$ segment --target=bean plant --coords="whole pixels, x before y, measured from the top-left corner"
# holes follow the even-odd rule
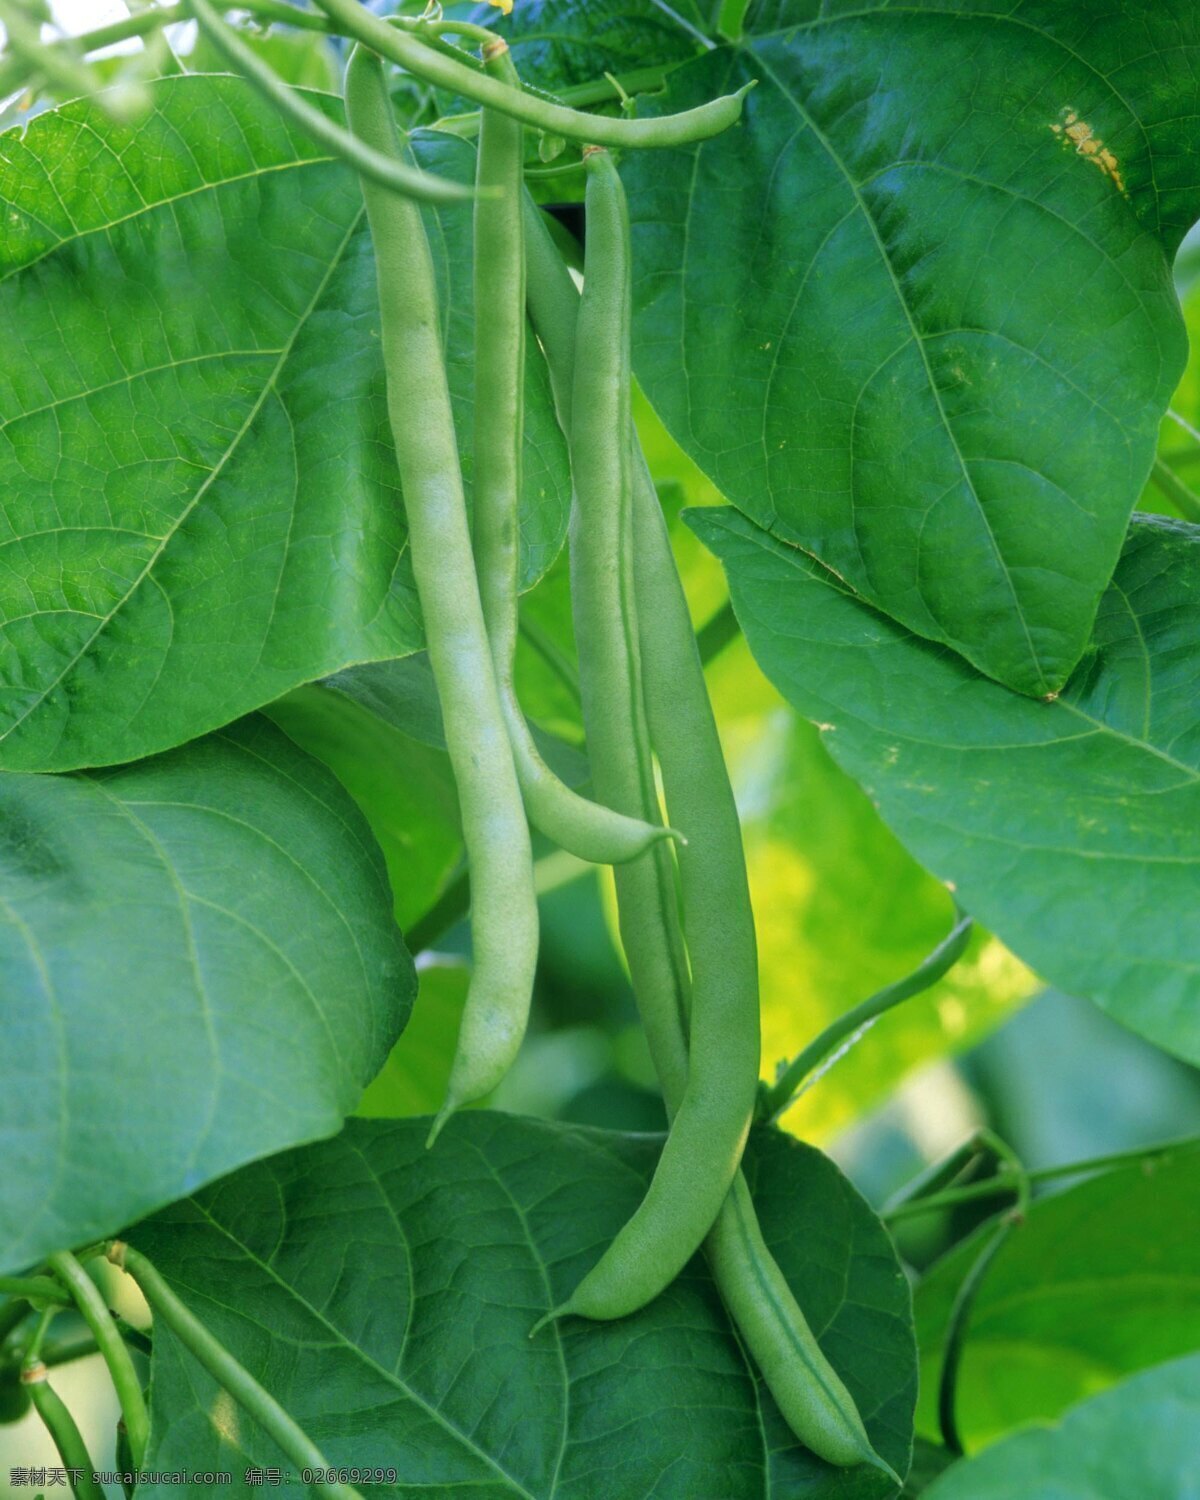
[[[1200,13],[1190,0],[641,0],[372,7],[355,0],[177,0],[66,36],[36,0],[0,0],[0,500],[0,1415],[13,1495],[61,1485],[79,1496],[300,1493],[710,1500],[974,1500],[1020,1494],[1168,1500],[1195,1491],[1200,1404],[1195,1141],[1031,1169],[999,1130],[965,1127],[887,1200],[864,1197],[820,1145],[1048,983],[1092,1003],[1165,1055],[1200,1064],[1200,431],[1179,292],[1190,286],[1185,236],[1200,213]],[[547,1088],[556,1031],[543,999],[550,900],[599,889],[629,1014],[608,1051],[618,1100],[600,1120]],[[63,1382],[86,1356],[120,1419],[99,1434]],[[1148,1279],[1179,1294],[1170,1318],[1143,1301]],[[931,1264],[913,1227],[935,1222],[947,1252]],[[60,1467],[20,1458],[39,1430]],[[566,995],[587,989],[581,954],[570,954]]]

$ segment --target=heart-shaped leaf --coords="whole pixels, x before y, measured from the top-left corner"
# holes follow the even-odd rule
[[[257,1164],[131,1230],[129,1240],[151,1257],[187,1304],[290,1411],[333,1463],[397,1469],[398,1479],[377,1492],[447,1496],[634,1497],[808,1500],[881,1500],[889,1488],[878,1472],[834,1470],[795,1445],[752,1372],[699,1261],[642,1313],[613,1323],[564,1322],[529,1339],[530,1328],[595,1258],[644,1193],[661,1141],[473,1111],[452,1121],[431,1153],[423,1146],[427,1121],[353,1121],[337,1139]],[[752,1144],[748,1167],[766,1235],[827,1352],[856,1396],[877,1449],[901,1470],[907,1466],[915,1382],[907,1286],[883,1228],[827,1158],[773,1131]],[[283,1466],[281,1456],[163,1327],[155,1331],[150,1469],[230,1469],[235,1496],[247,1464]],[[139,1494],[166,1497],[166,1487],[145,1485]]]
[[[7,773],[0,779],[0,1251],[4,1270],[17,1270],[50,1252],[116,1231],[124,1223],[255,1157],[335,1132],[384,1061],[407,1017],[414,986],[413,969],[394,921],[382,858],[358,812],[329,774],[263,720],[249,720],[174,752],[129,767],[66,778]]]
[[[933,872],[956,886],[961,903],[1044,977],[1073,993],[1090,996],[1121,1021],[1189,1060],[1200,1061],[1200,946],[1195,925],[1178,916],[1193,907],[1200,863],[1200,737],[1195,714],[1200,626],[1200,528],[1143,517],[1134,526],[1097,618],[1092,647],[1061,696],[1051,704],[1028,700],[986,679],[946,649],[922,640],[858,600],[822,565],[727,510],[691,512],[692,525],[726,564],[738,617],[762,670],[801,713],[820,724],[832,756],[866,789],[903,842]]]
[[[1033,1204],[1026,1221],[1006,1239],[975,1296],[958,1383],[956,1418],[969,1447],[986,1442],[1017,1426],[1058,1417],[1071,1404],[1134,1371],[1200,1349],[1200,1248],[1196,1206],[1200,1199],[1200,1151],[1165,1161],[1111,1172]],[[920,1283],[915,1299],[922,1364],[921,1426],[930,1435],[937,1433],[936,1396],[943,1341],[953,1299],[990,1226],[945,1257]]]
[[[688,152],[631,153],[621,169],[629,188],[635,247],[635,366],[646,391],[674,434],[734,505],[762,526],[816,554],[864,596],[920,635],[950,644],[989,675],[1036,696],[1060,688],[1080,657],[1154,451],[1156,429],[1184,363],[1186,344],[1170,273],[1171,256],[1200,209],[1200,9],[1153,0],[1100,8],[1022,0],[1000,7],[978,0],[858,1],[760,0],[750,7],[741,45],[712,51],[672,72],[667,93],[638,101],[646,114],[674,111],[757,78],[742,125]]]
[[[230,77],[186,76],[153,85],[154,110],[134,125],[115,125],[86,100],[40,116],[0,145],[0,447],[0,631],[7,662],[0,690],[0,764],[12,769],[64,769],[129,760],[185,741],[349,663],[401,656],[422,644],[386,411],[373,256],[354,174],[286,125],[249,85]],[[570,485],[543,364],[530,348],[521,567],[526,586],[551,562],[563,537]],[[471,419],[471,209],[466,203],[429,219],[442,288],[448,365],[465,454]],[[423,135],[416,146],[426,168],[464,180],[473,172],[472,148],[446,135]]]
[[[998,1443],[975,1458],[954,1465],[924,1492],[926,1500],[1010,1500],[1014,1496],[1080,1500],[1182,1500],[1195,1493],[1196,1432],[1200,1426],[1200,1354],[1151,1369],[1074,1408],[1055,1429],[1024,1432]]]

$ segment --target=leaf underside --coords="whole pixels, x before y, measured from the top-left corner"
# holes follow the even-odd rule
[[[1069,1496],[1071,1500],[1110,1500],[1136,1495],[1139,1500],[1179,1500],[1195,1491],[1195,1435],[1200,1423],[1200,1355],[1193,1355],[1147,1371],[1073,1409],[1056,1428],[1019,1433],[991,1447],[974,1459],[954,1465],[925,1492],[927,1500],[1007,1500],[1014,1496]]]
[[[953,885],[961,903],[1047,980],[1097,1001],[1117,1019],[1188,1060],[1200,1063],[1200,945],[1195,923],[1182,920],[1200,888],[1200,732],[1195,713],[1200,672],[1200,528],[1143,517],[1134,524],[1113,581],[1102,599],[1089,652],[1056,702],[1032,702],[981,676],[949,650],[920,639],[857,599],[821,565],[727,509],[689,513],[692,526],[726,565],[736,612],[760,667],[798,711],[818,724],[833,758],[865,788],[902,841],[932,872]]]

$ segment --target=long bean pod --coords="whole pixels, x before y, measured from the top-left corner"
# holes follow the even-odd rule
[[[703,1241],[733,1180],[749,1128],[757,1086],[759,1013],[752,925],[747,946],[733,912],[741,901],[748,915],[748,894],[727,874],[731,850],[708,817],[693,816],[689,843],[680,853],[685,906],[685,934],[692,959],[691,1051],[687,1082],[650,1187],[642,1204],[558,1313],[613,1319],[637,1310],[669,1284]],[[631,278],[627,205],[617,171],[607,150],[588,149],[588,233],[578,341],[571,441],[576,492],[571,525],[571,571],[585,726],[590,741],[606,725],[630,721],[637,643],[626,638],[632,603],[622,565],[631,551],[632,445],[630,346]],[[696,769],[691,752],[680,752],[692,729],[687,721],[676,724],[663,776],[670,812],[676,790],[683,810],[700,815]]]
[[[575,140],[619,147],[672,147],[702,140],[720,133],[738,120],[749,83],[736,93],[677,114],[639,120],[589,115],[553,102],[480,73],[461,62],[433,50],[409,32],[394,29],[356,0],[317,0],[338,29],[421,79],[482,105],[506,113],[528,125]]]
[[[521,485],[526,314],[522,176],[524,155],[524,127],[510,116],[485,108],[480,133],[475,217],[476,395],[475,405],[474,542],[483,610],[519,783],[531,822],[562,848],[594,863],[621,863],[635,858],[671,830],[621,815],[572,791],[551,771],[540,755],[520,707],[514,683],[514,662],[518,631],[518,501]],[[485,65],[495,76],[520,87],[505,41],[494,37],[484,49]]]
[[[453,1109],[491,1091],[505,1074],[520,1045],[527,1024],[537,952],[538,928],[530,839],[491,658],[473,557],[443,352],[434,268],[420,208],[413,200],[364,180],[363,187],[375,250],[389,412],[407,514],[412,563],[458,791],[471,876],[471,917],[474,965],[446,1102],[431,1133],[431,1141]],[[376,150],[399,157],[400,145],[380,58],[358,46],[347,67],[346,96],[351,129]]]
[[[835,1464],[865,1463],[893,1473],[873,1450],[852,1397],[816,1343],[803,1312],[764,1241],[740,1170],[704,1246],[717,1285],[789,1428],[817,1455]],[[660,845],[654,854],[665,856],[615,870],[621,934],[650,1049],[670,1115],[676,1112],[684,1096],[689,1070],[687,1034],[691,984],[682,951],[671,851]],[[547,359],[560,424],[568,431],[571,423],[580,296],[535,206],[526,197],[527,295],[532,322]],[[659,627],[691,635],[690,619],[654,489],[639,453],[634,454],[634,506],[643,516],[641,531],[650,558],[639,558],[639,570],[658,569]],[[642,775],[626,770],[605,794],[616,806],[648,816],[646,748],[637,746],[637,705],[633,727],[616,759],[643,758]],[[690,670],[704,692],[698,659]]]
[[[473,189],[428,173],[369,145],[306,102],[298,91],[285,84],[276,73],[242,41],[233,28],[222,20],[207,0],[186,0],[200,30],[226,58],[276,109],[313,139],[355,168],[361,176],[379,186],[432,203],[448,203],[471,198]]]

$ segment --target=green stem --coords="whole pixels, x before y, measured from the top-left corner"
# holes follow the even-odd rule
[[[240,39],[237,31],[222,21],[207,0],[186,0],[202,33],[228,61],[278,112],[373,183],[429,203],[453,203],[474,197],[474,189],[423,171],[372,148],[305,101],[299,92],[285,84],[270,66]]]
[[[1200,524],[1200,496],[1188,485],[1160,458],[1156,457],[1152,469],[1152,477],[1159,490],[1187,521]]]
[[[676,63],[661,65],[651,65],[619,75],[606,74],[601,78],[563,88],[555,97],[554,102],[561,102],[574,108],[582,108],[612,102],[627,94],[660,89],[674,70],[682,64]],[[478,134],[482,112],[477,110],[443,117],[437,121],[437,128],[468,139]]]
[[[17,1296],[0,1307],[0,1350],[9,1339],[26,1320],[32,1311],[28,1303],[23,1297]]]
[[[961,1456],[964,1451],[957,1423],[956,1404],[958,1378],[972,1309],[979,1290],[997,1255],[1013,1231],[1023,1220],[1023,1213],[1015,1210],[1000,1223],[971,1266],[958,1291],[951,1310],[938,1392],[939,1424],[944,1444],[952,1453]]]
[[[63,1251],[50,1256],[49,1265],[69,1289],[80,1312],[92,1333],[108,1368],[119,1402],[136,1468],[142,1467],[149,1436],[149,1419],[140,1381],[130,1353],[96,1284],[73,1254]]]
[[[42,1276],[30,1277],[0,1277],[0,1293],[24,1300],[50,1302],[65,1306],[70,1305],[72,1299],[54,1279]]]
[[[88,1333],[81,1332],[62,1337],[45,1345],[41,1353],[42,1361],[49,1369],[97,1354],[99,1349],[95,1339]],[[0,1359],[0,1384],[12,1377],[13,1373],[19,1371],[23,1362],[23,1351],[21,1357]]]
[[[185,4],[178,3],[145,9],[85,33],[41,43],[35,66],[23,63],[19,57],[0,59],[0,95],[11,93],[28,83],[35,74],[46,74],[45,63],[64,58],[76,64],[87,55],[127,40],[144,38],[169,25],[190,20],[192,15]],[[283,0],[211,0],[217,10],[249,12],[263,22],[276,22],[329,34],[332,30],[326,16],[292,7]]]
[[[586,143],[618,147],[643,148],[679,146],[710,138],[733,125],[741,115],[743,98],[748,88],[680,113],[636,120],[582,114],[498,81],[430,48],[410,32],[394,29],[356,0],[320,0],[320,7],[333,21],[367,48],[434,86],[457,93],[483,106],[494,108],[525,124]]]
[[[966,1203],[1019,1191],[1022,1182],[1033,1185],[1066,1177],[1086,1175],[1140,1163],[1147,1164],[1200,1150],[1200,1135],[1143,1148],[1136,1148],[1056,1166],[1026,1171],[1002,1170],[987,1180],[914,1199],[907,1193],[884,1208],[881,1216],[885,1224],[927,1213],[953,1208]]]
[[[535,621],[522,617],[519,623],[520,634],[542,659],[566,689],[577,706],[582,702],[578,669],[560,645]]]
[[[71,1473],[71,1489],[77,1500],[105,1500],[104,1491],[95,1478],[94,1466],[78,1427],[66,1406],[48,1382],[46,1366],[36,1352],[31,1351],[22,1373],[22,1383],[29,1392],[34,1407],[50,1435],[64,1467]]]
[[[946,937],[911,974],[879,991],[836,1019],[805,1047],[763,1094],[759,1112],[764,1119],[774,1120],[789,1106],[806,1078],[847,1038],[869,1025],[891,1008],[927,990],[944,976],[962,955],[969,941],[973,925],[970,916],[962,915]]]
[[[738,636],[740,630],[731,601],[727,601],[696,631],[696,642],[702,665],[706,666]]]
[[[156,1319],[160,1320],[298,1468],[329,1469],[328,1460],[293,1419],[176,1296],[150,1261],[139,1250],[116,1240],[108,1246],[108,1259],[128,1272],[138,1284]],[[363,1500],[358,1490],[346,1484],[325,1482],[313,1486],[317,1493],[333,1500]]]
[[[883,1206],[883,1212],[887,1214],[918,1199],[927,1199],[950,1187],[969,1169],[977,1165],[981,1158],[990,1157],[993,1162],[1009,1160],[1011,1155],[1007,1146],[988,1127],[981,1127],[945,1156],[926,1167],[887,1200]]]

